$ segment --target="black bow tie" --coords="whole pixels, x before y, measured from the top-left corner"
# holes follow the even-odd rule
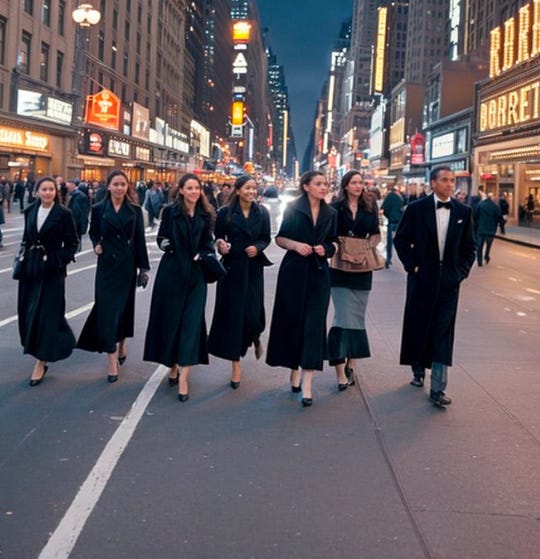
[[[451,209],[451,202],[449,201],[445,202],[437,201],[437,203],[436,208],[438,209],[442,208]]]

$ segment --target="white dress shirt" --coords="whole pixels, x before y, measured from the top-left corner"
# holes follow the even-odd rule
[[[446,202],[445,200],[440,200],[435,194],[433,195],[436,215],[437,231],[438,240],[439,254],[440,261],[444,260],[443,259],[445,244],[449,222],[450,214],[450,210],[446,208],[441,208],[437,209],[437,201]]]
[[[52,205],[48,208],[44,208],[44,207],[40,205],[38,209],[37,216],[37,231],[39,232],[42,226],[49,214],[52,208]]]

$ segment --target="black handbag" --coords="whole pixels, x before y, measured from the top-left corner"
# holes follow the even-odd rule
[[[203,273],[204,278],[206,283],[213,283],[219,280],[227,275],[227,272],[221,261],[212,253],[208,253],[204,254],[201,254],[199,259]]]
[[[22,244],[17,255],[15,256],[12,267],[12,278],[15,280],[20,280],[23,274],[23,270],[25,263],[25,256],[26,250],[24,244]]]

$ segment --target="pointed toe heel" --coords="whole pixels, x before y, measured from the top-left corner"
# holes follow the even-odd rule
[[[109,374],[107,378],[108,382],[110,383],[114,383],[118,381],[118,374],[115,375]]]
[[[178,396],[178,400],[181,402],[185,402],[189,400],[189,396],[186,392],[186,394],[179,393]]]
[[[313,399],[311,398],[302,398],[302,406],[304,407],[308,407],[312,406],[313,402]]]
[[[235,381],[231,380],[230,383],[230,387],[235,390],[237,390],[240,386],[240,381]]]

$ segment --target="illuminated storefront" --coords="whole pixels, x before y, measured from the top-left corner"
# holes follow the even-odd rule
[[[484,186],[496,195],[507,197],[511,210],[510,218],[515,223],[540,228],[540,0],[534,0],[520,9],[517,14],[491,32],[490,68],[490,79],[478,86],[476,97],[476,130],[474,155],[475,183]],[[531,195],[534,202],[534,211],[532,215],[523,210],[527,200]]]

